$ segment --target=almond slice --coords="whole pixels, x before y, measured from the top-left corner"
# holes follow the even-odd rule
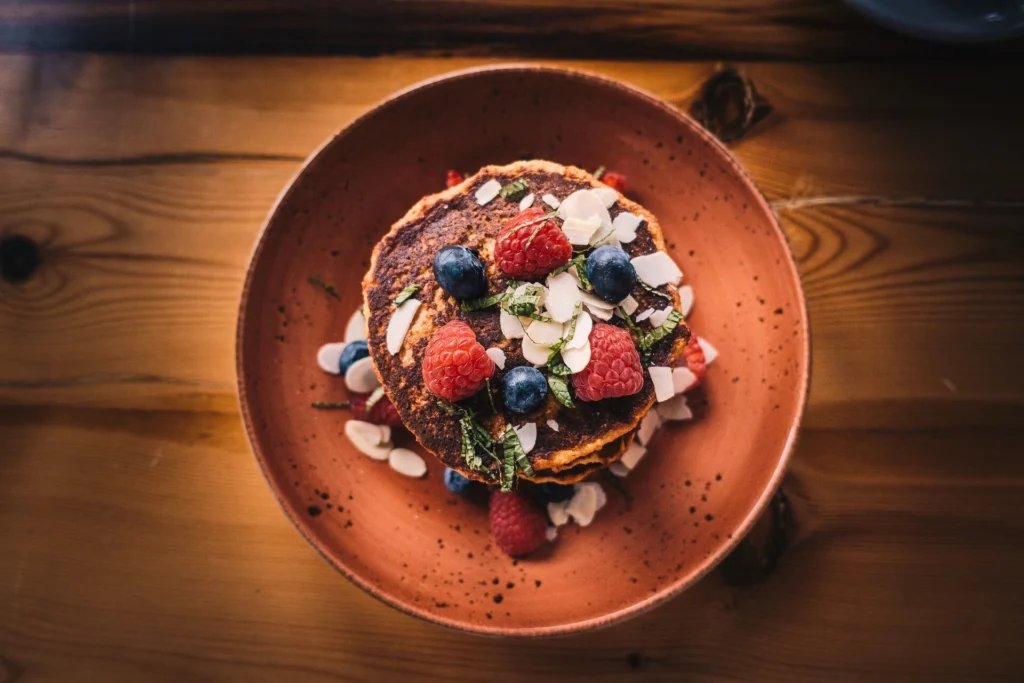
[[[561,356],[563,361],[573,374],[580,372],[586,368],[591,359],[591,348],[589,341],[579,348],[564,348],[561,352]]]
[[[388,351],[391,355],[397,354],[401,349],[405,338],[412,324],[421,303],[418,299],[409,299],[404,302],[391,314],[386,333],[386,343]]]
[[[582,189],[574,192],[564,199],[558,207],[558,216],[564,220],[571,218],[576,218],[584,220],[588,219],[592,216],[597,216],[601,222],[602,232],[612,230],[612,223],[610,215],[601,197],[593,189]]]
[[[545,531],[545,537],[547,541],[552,542],[556,540],[558,535],[558,526],[548,526]]]
[[[630,294],[618,305],[625,311],[626,314],[631,316],[638,308],[639,304]]]
[[[631,442],[619,462],[630,470],[634,469],[636,465],[648,450],[645,447],[636,442]]]
[[[384,431],[377,425],[371,423],[355,420],[349,420],[345,423],[344,430],[346,436],[355,448],[372,459],[380,461],[387,460],[392,448],[391,444],[387,442]]]
[[[427,473],[427,467],[425,461],[421,456],[410,450],[402,448],[395,448],[390,451],[388,458],[388,462],[391,468],[399,473],[412,478],[421,478]]]
[[[548,357],[550,354],[550,346],[540,345],[535,343],[528,337],[522,338],[522,350],[524,358],[529,362],[538,367],[546,365]]]
[[[559,425],[556,421],[552,419],[548,419],[546,422],[547,426],[553,431],[558,432],[559,430]]]
[[[582,301],[589,306],[596,307],[611,311],[618,305],[614,303],[606,301],[589,292],[581,290],[580,296]]]
[[[656,410],[649,410],[645,415],[641,421],[640,426],[637,432],[637,439],[641,445],[647,446],[659,427],[662,421]]]
[[[562,230],[568,238],[571,244],[583,246],[590,244],[590,240],[601,226],[600,219],[596,216],[592,216],[586,220],[581,220],[577,218],[570,218],[565,220],[562,226]]]
[[[687,398],[685,394],[679,394],[668,400],[657,405],[656,410],[663,419],[667,421],[683,421],[693,419],[693,414],[687,403]]]
[[[372,360],[368,357],[364,357],[351,364],[345,374],[345,384],[350,391],[356,393],[371,393],[379,384],[379,382],[373,368]]]
[[[611,473],[616,476],[620,478],[624,478],[629,474],[630,470],[624,465],[620,462],[614,462],[608,468]]]
[[[631,260],[637,275],[643,282],[652,287],[658,287],[668,283],[675,284],[679,283],[683,275],[681,271],[670,256],[665,251],[659,251],[635,257]]]
[[[613,221],[614,236],[622,243],[629,243],[635,240],[637,230],[642,221],[640,217],[628,212],[624,212],[617,215]]]
[[[548,516],[552,523],[557,527],[567,524],[569,521],[569,515],[567,511],[570,500],[558,502],[549,502],[547,506]]]
[[[585,482],[577,485],[575,494],[570,500],[566,510],[579,526],[585,527],[591,524],[596,514],[607,502],[607,497],[599,483],[593,482]]]
[[[533,320],[526,330],[526,334],[527,338],[537,345],[550,347],[559,341],[564,333],[564,327],[562,323],[558,322],[553,323],[536,320]]]
[[[600,197],[606,208],[611,208],[619,198],[619,193],[615,189],[608,186],[601,187],[595,188],[592,190]]]
[[[654,386],[657,401],[662,402],[672,398],[675,394],[672,375],[672,368],[651,366],[648,370]]]
[[[559,208],[560,204],[560,200],[552,194],[545,194],[542,198],[545,204],[549,206],[553,209]]]
[[[613,316],[613,310],[602,308],[587,304],[587,308],[591,315],[595,318],[605,321],[611,320]]]
[[[684,318],[688,318],[693,307],[694,303],[694,294],[693,289],[690,285],[686,285],[678,289],[678,293],[680,300],[680,310]]]
[[[576,325],[572,339],[568,340],[564,346],[565,350],[581,348],[589,342],[589,336],[593,327],[593,321],[591,316],[586,312],[581,312],[577,319]]]
[[[687,367],[677,367],[673,369],[673,386],[676,394],[684,393],[696,384],[698,380],[694,373]]]
[[[495,347],[490,347],[485,352],[500,370],[505,370],[506,354],[501,348]]]
[[[673,308],[671,306],[655,311],[648,319],[652,327],[659,327],[666,321]]]
[[[347,323],[344,335],[344,340],[346,344],[353,341],[366,340],[366,321],[361,309],[357,309],[352,315]]]
[[[328,373],[336,375],[340,375],[340,369],[339,365],[341,353],[346,345],[345,343],[329,343],[320,347],[317,352],[317,363],[321,370]]]
[[[643,321],[647,319],[655,313],[655,309],[649,308],[639,314],[635,317],[634,321],[638,323]]]
[[[535,447],[537,439],[537,427],[535,422],[530,422],[518,427],[514,427],[515,432],[519,438],[522,447],[525,453],[530,453]]]
[[[502,185],[497,179],[491,179],[479,187],[475,194],[478,204],[482,206],[487,204],[499,195]]]
[[[535,196],[533,193],[529,193],[520,202],[519,207],[520,211],[523,211],[530,207],[534,204]]]
[[[572,318],[576,305],[581,299],[581,293],[573,276],[566,271],[547,279],[549,291],[546,303],[547,311],[551,318],[560,323],[568,322]]]
[[[704,354],[706,366],[710,366],[718,356],[718,351],[710,342],[703,338],[698,336],[698,341],[702,348]]]
[[[519,318],[508,313],[502,309],[499,314],[499,320],[502,333],[507,339],[512,339],[523,338],[525,334],[525,327]]]

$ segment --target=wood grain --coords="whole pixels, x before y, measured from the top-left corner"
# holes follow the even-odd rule
[[[995,61],[1002,55],[1020,53],[1020,43],[965,48],[947,46],[911,39],[874,25],[842,3],[800,0],[597,0],[580,5],[569,0],[491,0],[468,3],[457,0],[387,0],[379,2],[333,2],[329,0],[148,0],[137,2],[98,0],[55,0],[33,3],[16,2],[0,4],[0,50],[58,50],[178,53],[297,53],[378,55],[394,53],[495,55],[576,58],[782,58],[875,59],[897,56],[970,58]]]
[[[332,131],[396,88],[477,60],[407,59],[173,59],[48,55],[0,57],[0,234],[27,234],[42,246],[43,266],[26,284],[0,286],[0,681],[411,680],[562,678],[570,671],[600,680],[1014,680],[1020,672],[1024,549],[1020,349],[1024,347],[1024,193],[1017,179],[1022,136],[1006,81],[1021,77],[1019,67],[950,67],[942,76],[926,66],[740,64],[776,110],[733,148],[774,203],[799,260],[811,310],[813,361],[811,404],[786,486],[797,527],[794,541],[769,582],[735,589],[714,576],[655,612],[603,632],[514,646],[437,629],[381,606],[333,573],[286,523],[254,466],[238,419],[233,376],[234,324],[244,267],[262,217],[303,158]],[[630,81],[686,107],[715,65],[594,62],[585,67]]]

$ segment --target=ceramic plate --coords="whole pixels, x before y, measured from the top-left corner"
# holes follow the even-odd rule
[[[360,587],[396,608],[450,627],[495,634],[536,635],[574,631],[604,625],[651,608],[693,584],[724,557],[750,527],[781,480],[803,410],[808,382],[809,329],[798,274],[784,235],[759,191],[726,149],[689,118],[649,94],[599,76],[551,68],[512,66],[461,71],[403,90],[348,126],[314,153],[278,200],[257,243],[244,287],[237,333],[237,367],[242,413],[257,460],[285,513],[324,558]],[[630,503],[609,487],[609,503],[589,528],[563,527],[557,542],[518,563],[503,555],[489,539],[486,509],[447,492],[441,465],[428,456],[428,475],[411,480],[355,451],[342,433],[347,412],[310,409],[310,401],[344,399],[343,379],[322,373],[314,359],[321,344],[341,340],[349,316],[360,304],[360,282],[374,244],[415,201],[442,188],[448,168],[466,171],[523,158],[541,158],[591,169],[603,165],[629,176],[629,195],[660,217],[670,251],[697,292],[689,323],[721,352],[695,402],[699,419],[662,428],[644,459],[626,481],[636,501]],[[332,284],[337,298],[307,282],[312,275]]]

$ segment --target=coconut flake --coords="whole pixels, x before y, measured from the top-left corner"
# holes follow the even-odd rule
[[[591,348],[589,341],[579,348],[562,348],[561,355],[563,361],[573,374],[580,372],[587,367],[591,358]]]
[[[567,510],[570,500],[558,502],[549,502],[547,505],[548,516],[552,523],[557,527],[567,524],[569,521],[569,515]]]
[[[559,430],[559,425],[556,421],[552,419],[548,419],[546,422],[547,426],[553,431],[558,432]]]
[[[587,308],[592,316],[603,321],[611,320],[613,316],[613,310],[599,307],[587,304]]]
[[[607,186],[592,189],[601,199],[606,208],[611,208],[615,203],[618,200],[619,194],[615,189]]]
[[[683,275],[681,271],[671,257],[664,250],[631,258],[631,262],[639,278],[648,285],[652,287],[658,287],[668,283],[675,284],[679,283]]]
[[[388,351],[392,356],[400,351],[415,316],[421,304],[418,299],[409,299],[404,302],[391,314],[386,333],[386,342]]]
[[[351,364],[345,374],[345,382],[347,387],[351,392],[358,393],[370,393],[380,384],[374,372],[372,361],[369,357],[364,357]]]
[[[647,319],[655,313],[655,309],[649,308],[639,314],[634,318],[635,322],[641,322]]]
[[[388,457],[388,461],[391,468],[399,473],[412,478],[419,478],[425,475],[427,471],[427,467],[423,458],[416,453],[410,450],[402,448],[396,448],[391,450]]]
[[[491,179],[478,188],[475,194],[478,204],[482,206],[487,204],[499,195],[502,185],[497,179]]]
[[[617,215],[613,221],[614,236],[622,243],[629,243],[635,240],[637,230],[642,221],[642,219],[634,214],[626,212],[624,212]]]
[[[325,372],[336,375],[340,375],[340,356],[344,348],[348,344],[342,343],[329,343],[320,347],[317,352],[317,362],[320,368]]]
[[[589,336],[593,327],[593,321],[591,316],[586,312],[581,312],[577,319],[573,336],[564,346],[565,350],[582,348],[589,340]]]
[[[535,194],[531,193],[525,196],[520,202],[519,207],[520,211],[523,211],[529,208],[533,205],[535,198]]]
[[[558,209],[560,205],[560,200],[550,193],[543,195],[542,200],[549,206],[553,209]]]
[[[617,305],[616,303],[608,302],[589,292],[581,291],[580,297],[584,303],[591,307],[595,307],[609,310],[610,311],[614,309]]]
[[[545,537],[547,541],[552,542],[557,539],[558,531],[558,526],[548,526],[545,531]]]
[[[568,238],[571,244],[576,245],[589,245],[591,239],[597,230],[601,228],[600,219],[596,216],[592,216],[585,220],[576,218],[569,218],[564,221],[562,226],[562,230]]]
[[[679,394],[666,401],[657,405],[656,410],[663,419],[667,421],[683,421],[693,419],[693,414],[687,403],[687,398],[685,394]]]
[[[485,352],[500,370],[505,370],[506,354],[501,348],[495,347],[490,347]]]
[[[549,293],[547,299],[547,311],[551,318],[560,323],[568,322],[572,318],[576,305],[581,299],[581,293],[573,276],[566,272],[547,278]]]
[[[550,352],[550,346],[536,344],[528,337],[522,338],[522,350],[524,358],[529,362],[538,367],[546,365]]]
[[[535,320],[526,329],[526,336],[537,345],[550,347],[560,340],[564,332],[564,326],[557,322],[553,323]]]
[[[655,390],[657,402],[663,402],[675,395],[672,374],[672,368],[652,366],[648,368]]]
[[[345,435],[357,450],[375,460],[382,461],[387,460],[392,447],[389,441],[389,430],[386,434],[381,426],[366,422],[355,420],[348,420],[345,424],[344,429]]]
[[[502,333],[507,339],[523,338],[525,333],[525,329],[523,324],[519,318],[508,313],[503,308],[499,314],[499,320]]]
[[[705,363],[709,367],[718,356],[718,350],[707,340],[698,336],[698,341],[704,353]]]
[[[647,450],[645,447],[636,442],[631,442],[619,462],[630,470],[634,469],[636,465],[645,454]]]
[[[684,393],[696,384],[698,380],[694,373],[687,367],[677,367],[673,369],[673,386],[676,394]]]
[[[595,191],[588,189],[581,189],[569,195],[558,207],[558,216],[564,220],[575,218],[586,220],[593,216],[597,216],[601,223],[602,233],[612,229],[612,223],[610,215],[601,198]]]
[[[631,471],[620,462],[614,462],[608,468],[611,473],[620,478],[625,478],[629,473]]]
[[[518,427],[514,427],[515,432],[519,438],[522,447],[525,453],[530,453],[535,447],[537,439],[537,427],[535,422],[529,422]]]
[[[344,340],[346,344],[352,342],[366,339],[366,321],[361,309],[357,309],[352,315],[347,323],[344,335]]]
[[[599,483],[593,482],[585,482],[578,485],[575,494],[570,500],[566,510],[579,526],[585,527],[591,524],[596,514],[607,502],[607,497]]]
[[[652,327],[659,327],[666,321],[673,309],[671,306],[658,310],[649,316],[649,321]]]
[[[694,294],[693,289],[690,285],[686,285],[678,289],[678,293],[680,300],[680,310],[684,318],[688,318],[692,310],[694,303]]]
[[[660,425],[662,421],[656,410],[649,410],[641,421],[637,434],[637,439],[642,445],[647,446]]]
[[[623,309],[627,315],[632,315],[638,308],[639,304],[630,294],[618,305]]]

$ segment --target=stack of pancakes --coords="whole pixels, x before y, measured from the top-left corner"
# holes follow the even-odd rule
[[[461,245],[477,250],[487,269],[488,293],[504,292],[510,280],[497,269],[493,256],[495,241],[502,227],[520,211],[519,202],[496,198],[481,207],[475,197],[476,190],[493,178],[503,185],[522,178],[539,202],[548,193],[562,200],[576,190],[603,187],[593,176],[579,168],[538,160],[486,167],[457,186],[419,200],[376,246],[363,285],[369,353],[384,390],[397,409],[404,423],[421,444],[447,466],[468,477],[482,480],[481,474],[469,469],[462,456],[460,421],[444,409],[423,383],[421,362],[431,334],[451,320],[463,320],[471,326],[484,348],[500,347],[506,355],[505,370],[530,363],[523,358],[520,339],[507,339],[501,332],[498,307],[463,313],[458,302],[442,290],[433,277],[432,264],[436,252],[446,245]],[[550,393],[543,407],[528,415],[513,414],[502,406],[500,388],[501,369],[497,369],[491,381],[493,406],[486,389],[461,403],[489,433],[497,437],[508,427],[535,421],[538,433],[536,445],[527,456],[535,473],[526,479],[538,482],[574,483],[620,459],[656,396],[648,373],[641,391],[631,396],[591,402],[576,400],[574,409],[563,407]],[[621,246],[632,257],[666,249],[657,219],[644,208],[620,195],[609,209],[612,218],[624,211],[643,218],[635,240]],[[416,296],[422,303],[400,351],[394,356],[387,351],[386,332],[393,310],[392,301],[407,285],[421,285]],[[686,344],[687,328],[682,324],[653,348],[650,366],[673,366]],[[631,294],[639,303],[638,311],[681,305],[674,286],[659,287],[671,300],[652,294],[638,283]],[[606,322],[625,328],[626,322],[617,316]],[[549,419],[557,423],[557,432],[548,426]]]

